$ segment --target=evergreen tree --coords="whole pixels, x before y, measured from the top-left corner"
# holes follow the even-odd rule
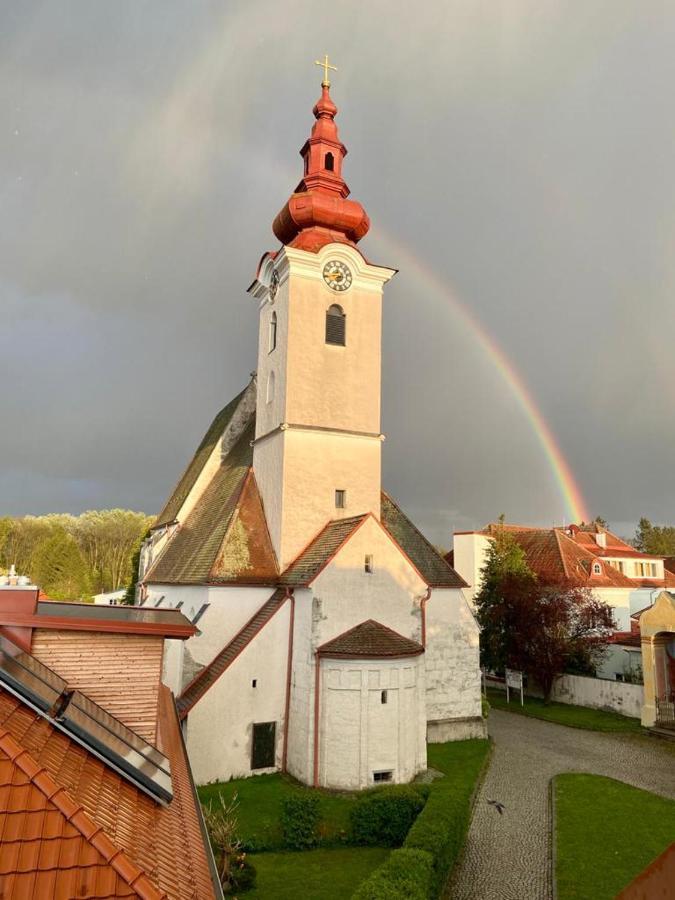
[[[527,564],[525,554],[513,536],[505,530],[502,521],[488,548],[486,562],[481,572],[481,589],[474,599],[477,620],[481,628],[480,648],[481,664],[491,670],[502,671],[509,663],[513,634],[514,616],[508,599],[516,585],[528,585],[534,583],[535,577]]]
[[[41,544],[35,554],[31,573],[33,581],[53,600],[76,600],[89,599],[91,595],[91,585],[86,563],[74,538],[61,527],[56,527],[51,537]]]

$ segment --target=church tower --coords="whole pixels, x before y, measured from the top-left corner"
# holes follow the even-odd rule
[[[274,233],[283,245],[278,251],[265,254],[249,291],[258,302],[260,319],[257,376],[257,408],[253,463],[275,552],[282,572],[329,521],[371,512],[380,519],[381,463],[381,320],[383,287],[396,270],[370,265],[357,248],[358,241],[368,232],[370,222],[361,204],[351,199],[341,171],[347,151],[339,138],[335,118],[338,109],[330,98],[327,59],[321,95],[313,110],[316,121],[300,153],[304,162],[303,178],[273,223]]]

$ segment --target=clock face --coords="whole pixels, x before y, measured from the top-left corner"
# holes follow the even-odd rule
[[[272,274],[271,280],[269,288],[269,296],[270,302],[274,302],[277,292],[279,284],[279,277],[278,273],[275,269]]]
[[[335,291],[341,292],[346,290],[352,285],[352,274],[347,265],[340,261],[334,260],[327,262],[323,270],[323,277],[328,287]]]

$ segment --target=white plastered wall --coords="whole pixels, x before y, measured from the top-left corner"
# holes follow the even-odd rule
[[[394,660],[321,660],[319,785],[329,788],[360,789],[374,786],[374,772],[392,772],[392,782],[408,782],[420,771],[426,768],[426,722],[424,712],[424,665],[419,656]],[[386,703],[382,702],[382,691],[386,691]]]
[[[281,278],[273,305],[262,282],[269,283],[272,262],[263,262],[260,278],[250,290],[261,301],[258,364],[258,414],[254,452],[254,465],[274,548],[283,570],[331,518],[371,511],[379,515],[381,474],[380,461],[381,322],[383,285],[393,274],[393,270],[368,265],[357,250],[342,244],[330,244],[317,254],[284,247],[272,263]],[[325,262],[335,259],[346,263],[354,274],[351,288],[336,294],[327,287],[322,275]],[[346,315],[346,346],[336,346],[325,343],[325,313],[332,304],[339,304]],[[277,348],[269,353],[269,323],[273,312],[277,317]],[[348,511],[335,509],[335,490],[347,490]],[[271,370],[275,377],[274,400],[267,403],[267,384]]]
[[[468,587],[463,590],[470,604],[473,604],[474,597],[480,589],[482,579],[481,572],[486,562],[488,549],[490,545],[491,539],[485,535],[475,532],[455,533],[453,537],[453,568],[467,583]]]
[[[205,603],[209,606],[197,622],[198,633],[186,641],[166,640],[162,679],[177,697],[198,669],[210,662],[257,612],[271,596],[274,588],[247,586],[215,587],[200,585],[149,585],[149,597],[144,605],[153,607],[159,598],[163,597],[160,607],[174,608],[182,601],[180,611],[191,621]]]
[[[276,722],[276,769],[281,765],[283,741],[290,604],[286,603],[273,617],[188,713],[186,731],[186,743],[195,782],[199,784],[264,773],[275,769],[251,770],[253,723]],[[256,686],[251,685],[255,678]]]
[[[435,589],[426,605],[426,652],[425,656],[427,703],[427,720],[431,721],[461,718],[481,717],[481,682],[479,652],[479,629],[463,592],[458,589]]]

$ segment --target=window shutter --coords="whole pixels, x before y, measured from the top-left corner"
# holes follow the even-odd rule
[[[346,317],[341,308],[334,305],[329,308],[326,314],[326,335],[325,340],[327,344],[345,346],[346,328]]]

